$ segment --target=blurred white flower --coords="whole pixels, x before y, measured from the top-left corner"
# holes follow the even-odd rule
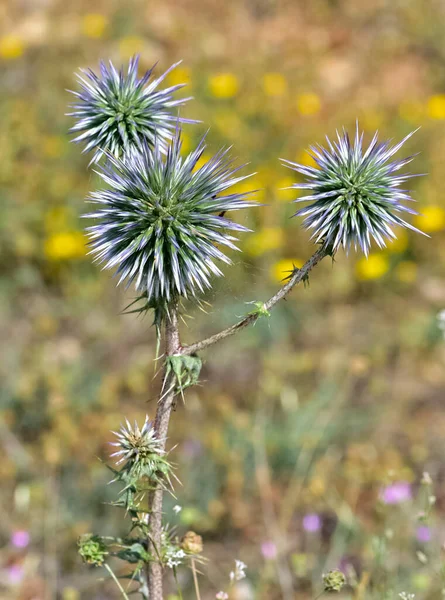
[[[232,582],[235,581],[239,581],[245,578],[246,576],[245,571],[247,567],[247,565],[246,564],[239,560],[235,560],[235,570],[230,572],[230,579]]]
[[[182,559],[186,556],[184,551],[181,549],[170,548],[166,553],[166,563],[169,568],[173,568],[182,564]]]

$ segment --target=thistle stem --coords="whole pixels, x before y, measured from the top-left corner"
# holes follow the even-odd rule
[[[167,376],[164,370],[164,386],[166,392],[162,393],[158,403],[154,426],[155,431],[164,449],[167,436],[170,417],[174,402],[175,394],[174,375],[168,376],[169,381],[165,380]],[[150,536],[148,540],[148,545],[153,557],[160,553],[162,530],[163,488],[158,486],[150,495],[149,502]],[[165,328],[166,355],[169,356],[180,353],[177,306],[173,305],[170,309]],[[153,559],[148,566],[148,583],[150,600],[163,600],[163,568],[159,561]]]
[[[104,566],[116,584],[125,600],[129,600],[128,596],[111,568],[106,562]]]
[[[292,288],[306,278],[311,270],[325,257],[331,254],[331,249],[323,245],[316,251],[300,269],[295,269],[287,283],[281,287],[276,294],[263,304],[263,308],[268,311],[272,308],[292,290]],[[181,355],[190,355],[198,352],[234,334],[257,321],[260,315],[259,313],[250,313],[233,325],[203,340],[181,348]]]

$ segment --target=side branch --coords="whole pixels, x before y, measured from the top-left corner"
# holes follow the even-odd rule
[[[267,312],[272,308],[292,290],[295,285],[306,279],[310,271],[325,257],[331,254],[331,248],[323,246],[316,251],[300,269],[295,269],[287,283],[281,287],[279,291],[262,305]],[[232,335],[250,325],[256,322],[260,315],[257,311],[248,314],[238,322],[216,334],[203,340],[181,348],[181,355],[190,355],[198,352]]]

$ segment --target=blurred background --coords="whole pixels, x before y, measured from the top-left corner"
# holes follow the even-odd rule
[[[77,556],[76,539],[84,532],[116,533],[129,527],[119,510],[105,504],[115,497],[103,462],[109,455],[110,432],[124,420],[154,416],[159,382],[154,377],[155,336],[150,320],[121,313],[135,295],[116,288],[109,272],[101,272],[86,254],[82,219],[87,193],[99,183],[84,154],[68,140],[70,89],[76,89],[74,74],[79,67],[97,68],[100,59],[111,59],[119,65],[138,52],[144,70],[157,62],[156,75],[180,59],[184,62],[170,74],[168,84],[185,82],[194,100],[181,109],[181,116],[203,120],[203,124],[185,126],[184,145],[191,149],[210,126],[207,154],[232,143],[234,156],[258,173],[246,184],[266,206],[237,217],[255,230],[241,239],[242,252],[207,296],[207,315],[190,305],[182,336],[185,343],[213,333],[250,309],[247,302],[268,298],[292,266],[306,260],[315,250],[299,220],[293,219],[295,192],[284,189],[297,175],[279,165],[278,157],[312,164],[305,149],[343,126],[352,130],[358,118],[368,140],[377,128],[383,137],[399,139],[420,126],[404,153],[419,153],[412,170],[429,175],[411,181],[421,214],[413,223],[431,235],[431,240],[405,231],[384,251],[374,251],[368,259],[339,252],[334,265],[327,259],[310,275],[310,286],[297,288],[268,318],[203,354],[202,385],[189,391],[173,416],[169,441],[182,485],[167,502],[166,519],[182,533],[190,528],[202,535],[208,563],[202,567],[202,596],[209,599],[226,586],[235,557],[248,564],[247,576],[233,593],[235,599],[310,599],[320,592],[322,572],[338,566],[360,583],[343,597],[367,598],[369,572],[380,569],[383,543],[394,543],[381,577],[391,579],[394,594],[369,598],[396,598],[404,589],[426,599],[440,598],[440,548],[445,540],[445,488],[444,335],[438,315],[445,306],[445,200],[442,181],[445,156],[445,1],[441,0],[229,0],[225,2],[188,0],[115,1],[3,0],[0,4],[0,201],[0,296],[2,355],[0,366],[0,598],[81,600],[119,597],[100,569],[87,569]],[[422,471],[432,475],[437,502],[431,524],[419,526],[416,514],[422,509]],[[182,575],[185,597],[194,598],[187,573]]]

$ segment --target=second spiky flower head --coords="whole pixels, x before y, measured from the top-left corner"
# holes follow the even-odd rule
[[[156,138],[153,150],[147,142],[125,155],[122,159],[110,157],[108,164],[98,172],[109,188],[93,193],[90,200],[97,205],[97,210],[88,216],[98,220],[89,230],[92,249],[99,261],[104,262],[106,267],[116,269],[121,281],[133,282],[145,301],[145,307],[155,309],[155,323],[160,324],[170,304],[182,297],[195,296],[209,287],[211,275],[223,275],[214,261],[232,262],[222,251],[221,247],[236,249],[231,231],[240,232],[249,230],[224,216],[226,211],[240,210],[256,203],[247,199],[249,192],[228,192],[230,188],[248,176],[237,176],[237,170],[227,156],[227,150],[222,150],[203,164],[199,163],[205,148],[204,141],[186,156],[181,156],[181,137],[179,127],[173,140],[164,156],[160,140]]]
[[[319,168],[283,161],[285,165],[305,176],[305,182],[293,184],[293,188],[306,190],[310,193],[300,198],[295,202],[309,202],[308,206],[298,211],[295,216],[305,216],[304,225],[313,231],[312,237],[319,243],[323,243],[335,253],[341,245],[347,250],[352,246],[361,248],[366,256],[369,252],[372,238],[379,247],[386,246],[386,241],[396,238],[391,227],[400,226],[422,233],[399,216],[398,213],[418,214],[402,203],[413,200],[405,189],[400,189],[400,185],[416,175],[407,173],[402,175],[397,172],[412,160],[413,156],[399,160],[391,160],[395,154],[410,137],[412,133],[392,147],[389,141],[378,143],[377,132],[367,149],[363,150],[363,133],[359,134],[358,125],[353,145],[345,130],[342,135],[337,133],[337,140],[332,142],[327,138],[327,149],[321,146],[311,147],[311,156]]]
[[[92,162],[98,162],[105,153],[110,153],[115,156],[121,156],[144,140],[153,147],[156,138],[162,150],[166,150],[167,142],[172,138],[176,122],[196,122],[184,119],[179,119],[171,113],[172,109],[185,103],[189,98],[173,100],[173,94],[186,84],[180,84],[163,89],[159,89],[160,84],[179,63],[173,65],[159,77],[150,81],[154,67],[149,70],[139,79],[138,74],[139,56],[134,56],[129,62],[127,73],[122,69],[118,72],[112,62],[107,66],[103,61],[100,65],[100,75],[96,75],[92,70],[82,70],[78,78],[82,91],[72,92],[78,99],[72,106],[73,111],[68,114],[78,121],[69,131],[79,135],[72,141],[85,143],[84,152],[94,151]]]

